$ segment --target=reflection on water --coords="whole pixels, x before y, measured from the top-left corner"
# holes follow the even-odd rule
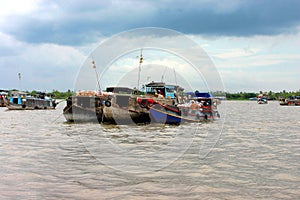
[[[300,107],[280,107],[278,102],[271,102],[266,105],[259,105],[254,102],[243,101],[239,102],[227,101],[226,106],[226,120],[212,123],[192,124],[185,124],[178,126],[149,125],[145,126],[125,126],[90,124],[67,124],[61,114],[63,105],[59,105],[56,110],[16,111],[8,111],[4,108],[0,108],[0,163],[0,199],[144,199],[295,199],[299,199],[300,174],[299,170],[300,142],[299,130],[300,124]]]

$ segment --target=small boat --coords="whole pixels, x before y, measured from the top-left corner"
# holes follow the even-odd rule
[[[187,97],[183,97],[179,99],[186,99],[187,103],[179,102],[177,95],[178,96],[182,96],[183,89],[177,86],[167,85],[164,84],[160,89],[162,92],[161,94],[164,100],[168,100],[168,102],[164,102],[161,100],[153,98],[149,99],[145,103],[140,102],[140,105],[146,104],[149,108],[149,110],[152,121],[160,123],[171,124],[178,124],[181,122],[198,122],[202,120],[216,119],[220,118],[217,108],[218,103],[219,104],[220,100],[212,97],[209,93],[200,93],[197,91],[194,93],[189,93]],[[152,84],[151,87],[157,90],[157,88],[153,87],[156,84]],[[146,94],[147,92],[147,84],[146,86]],[[149,94],[149,87],[148,92]]]
[[[279,104],[282,106],[286,106],[284,105],[291,106],[300,106],[300,96],[291,96],[287,98],[280,98],[279,100]]]
[[[201,97],[197,96],[199,97],[190,98],[189,102],[181,104],[174,106],[166,105],[162,105],[158,103],[150,107],[150,112],[151,116],[155,121],[155,122],[167,124],[178,124],[182,122],[197,122],[211,120],[219,119],[220,117],[217,108],[217,104],[218,100],[211,97]]]
[[[39,93],[35,96],[32,96],[24,92],[15,92],[17,93],[13,93],[9,100],[9,102],[7,106],[6,107],[10,110],[26,110],[45,109],[55,109],[56,105],[57,105],[55,101],[55,100],[52,99],[51,95],[47,95],[46,93]]]
[[[186,103],[180,104],[177,106],[179,107],[183,117],[196,121],[206,120],[210,120],[219,119],[220,115],[217,108],[221,101],[218,99],[213,97],[210,93],[204,92],[201,93],[197,91],[193,94],[189,93],[190,97],[188,98]]]
[[[257,101],[258,104],[267,104],[268,102],[266,98],[258,98]]]
[[[267,97],[266,97],[262,94],[261,94],[257,96],[257,103],[260,104],[267,104],[268,102]]]

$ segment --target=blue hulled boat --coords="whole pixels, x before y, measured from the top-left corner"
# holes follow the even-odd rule
[[[216,106],[220,103],[219,100],[213,97],[208,93],[202,93],[196,92],[194,93],[186,93],[186,96],[184,98],[186,102],[184,103],[179,103],[175,105],[166,105],[168,104],[163,105],[159,103],[155,103],[149,109],[151,117],[155,122],[169,124],[178,124],[182,122],[199,122],[205,120],[210,120],[219,119],[220,117],[219,113]]]

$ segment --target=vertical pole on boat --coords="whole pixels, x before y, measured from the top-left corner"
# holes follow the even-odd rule
[[[163,74],[161,78],[161,82],[164,82],[164,76],[166,72],[167,69],[167,65],[164,70]]]
[[[100,84],[98,72],[97,73],[95,62],[93,58],[92,61],[92,67],[94,68],[96,76],[98,87],[99,92],[101,93],[101,89]]]
[[[21,73],[19,71],[18,76],[19,81],[20,91],[22,91],[21,77]]]
[[[174,75],[175,79],[175,83],[177,87],[177,78],[175,68],[173,67]]]
[[[175,68],[173,67],[175,81],[176,87],[175,85],[176,89],[176,99],[177,103],[180,103],[179,100],[178,94],[179,95],[178,91],[178,87],[179,87],[177,82],[177,78]]]
[[[141,67],[143,61],[142,50],[141,48],[140,60],[139,63],[138,79],[137,90],[139,90],[140,81]]]

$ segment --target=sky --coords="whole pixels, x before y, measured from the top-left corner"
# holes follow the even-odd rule
[[[155,27],[173,30],[183,35],[196,43],[204,50],[214,65],[223,83],[225,91],[231,92],[288,91],[295,91],[300,90],[300,12],[298,12],[300,1],[296,0],[266,0],[262,1],[242,0],[219,1],[215,0],[201,0],[197,1],[187,0],[77,0],[0,0],[0,89],[15,89],[49,91],[55,89],[63,91],[76,89],[76,83],[81,70],[98,46],[127,31],[147,27]],[[131,59],[120,56],[122,59],[111,61],[110,74],[102,79],[106,84],[114,75],[114,68],[116,73],[127,66],[128,70],[122,77],[126,77],[127,73],[138,69],[139,52],[134,49],[128,55]],[[164,66],[170,68],[167,76],[174,77],[172,66],[165,66],[174,62],[171,55],[150,57],[151,51],[144,51],[145,65],[152,66],[156,62],[161,74],[164,74]],[[182,76],[189,81],[195,74],[187,67],[182,73],[178,71],[178,77]],[[144,71],[143,81],[149,80],[150,71]],[[212,77],[208,76],[203,78],[212,82]],[[177,64],[183,66],[188,63],[180,63],[179,58]],[[21,83],[18,78],[18,73],[21,73]],[[128,67],[130,63],[135,67]]]

